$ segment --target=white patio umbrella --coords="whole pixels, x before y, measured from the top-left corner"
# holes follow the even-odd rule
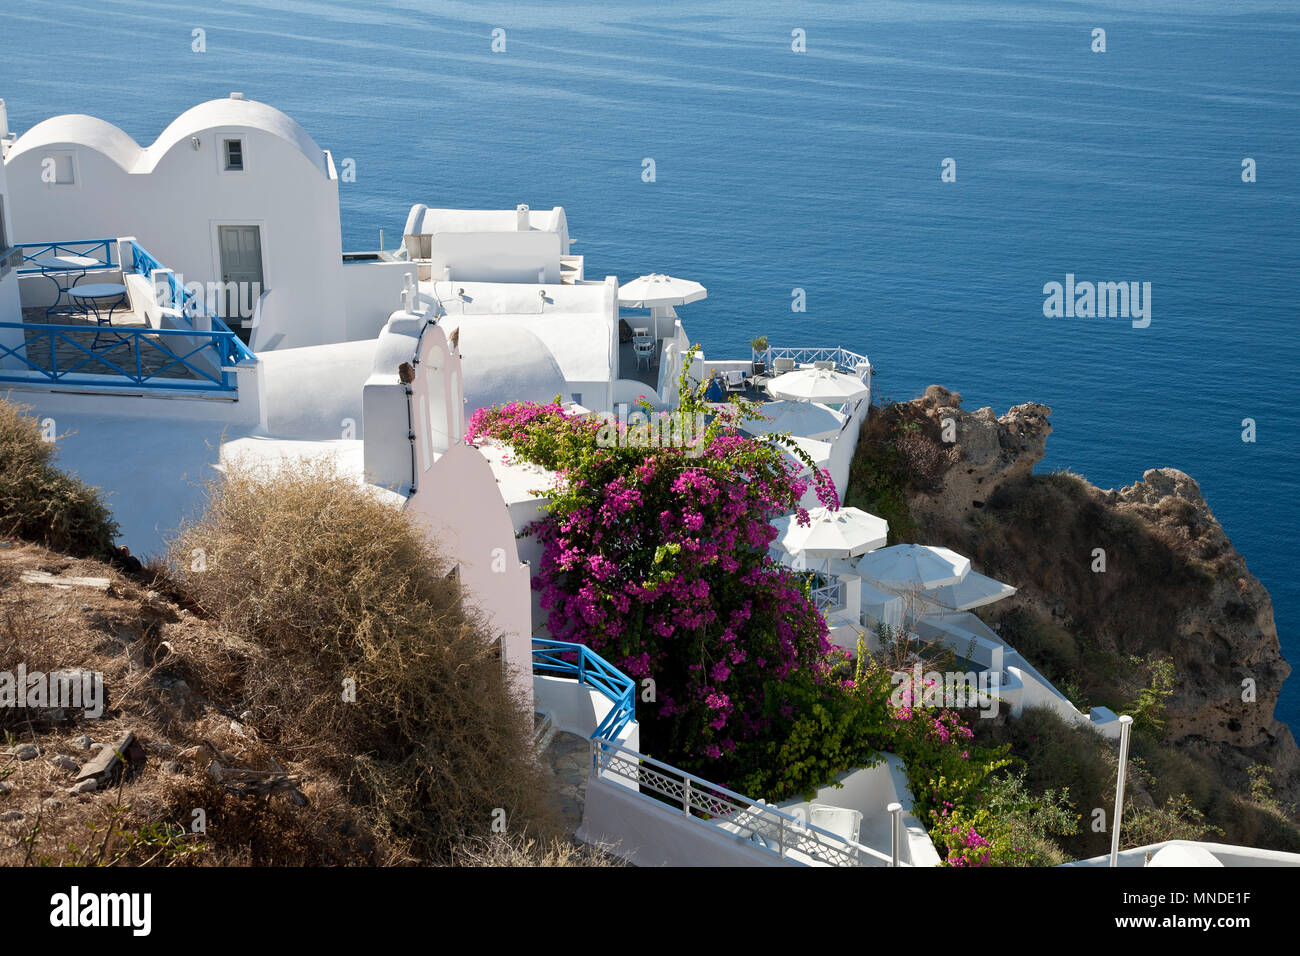
[[[780,375],[766,383],[767,390],[774,398],[800,402],[835,403],[852,402],[869,394],[869,385],[854,376],[827,369],[800,369]]]
[[[703,285],[697,282],[659,274],[649,274],[630,281],[619,288],[619,306],[631,308],[653,308],[686,304],[707,298],[707,291]]]
[[[888,525],[885,520],[856,508],[847,507],[832,511],[824,507],[809,509],[810,524],[806,526],[800,525],[795,515],[787,515],[772,521],[779,531],[776,541],[786,552],[808,558],[847,558],[857,556],[884,545],[887,540]]]
[[[960,581],[955,584],[947,585],[928,591],[926,597],[943,608],[961,611],[966,611],[998,601],[1015,594],[1017,589],[1014,587],[972,570]]]
[[[845,420],[845,416],[822,404],[808,402],[777,401],[764,404],[761,411],[765,419],[748,421],[741,428],[752,435],[789,432],[793,435],[821,440],[835,438],[839,433]]]
[[[970,570],[970,560],[944,547],[909,544],[900,544],[873,551],[863,556],[856,565],[863,576],[884,590],[896,593],[914,590],[926,591],[960,582]]]

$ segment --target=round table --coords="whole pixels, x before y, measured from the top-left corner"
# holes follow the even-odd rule
[[[90,257],[71,254],[42,256],[29,261],[40,269],[42,274],[51,279],[57,290],[55,302],[46,311],[47,316],[60,311],[60,303],[71,289],[93,269],[105,267],[101,260]],[[75,276],[69,285],[60,284],[59,276]]]
[[[85,315],[93,312],[97,326],[111,325],[112,314],[118,307],[129,304],[126,293],[126,285],[117,283],[97,283],[71,287],[68,291],[69,297],[74,300],[84,300]],[[114,300],[109,308],[107,317],[103,316],[98,303],[102,300]],[[98,348],[100,334],[97,330],[91,349]],[[115,340],[120,341],[122,337],[118,335]]]

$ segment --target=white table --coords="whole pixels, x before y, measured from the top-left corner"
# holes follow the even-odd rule
[[[30,260],[32,264],[41,270],[41,274],[49,278],[54,282],[57,292],[54,304],[45,311],[47,316],[67,309],[60,309],[60,303],[67,295],[71,289],[93,269],[105,267],[101,260],[90,257],[70,254],[44,256]],[[60,277],[65,278],[75,276],[69,285],[60,284]]]

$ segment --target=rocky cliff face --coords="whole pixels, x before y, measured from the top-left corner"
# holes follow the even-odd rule
[[[1280,689],[1291,669],[1281,654],[1270,597],[1230,542],[1192,477],[1170,468],[1147,470],[1140,481],[1119,490],[1100,490],[1075,476],[1031,476],[1051,434],[1050,409],[1038,404],[1017,405],[1000,417],[989,408],[966,412],[959,396],[933,385],[924,397],[894,408],[897,419],[934,446],[930,453],[904,455],[921,463],[922,480],[909,484],[904,498],[916,525],[912,540],[950,545],[971,555],[979,569],[1020,587],[1017,597],[995,606],[991,618],[1019,604],[1058,622],[1062,630],[1116,661],[1150,653],[1173,661],[1175,688],[1168,702],[1167,742],[1204,759],[1232,789],[1247,789],[1246,768],[1254,762],[1272,768],[1274,789],[1283,800],[1300,803],[1300,755],[1290,730],[1273,716]],[[1095,547],[1106,550],[1107,570],[1096,571]]]

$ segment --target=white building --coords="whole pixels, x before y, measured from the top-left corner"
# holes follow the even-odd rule
[[[12,214],[23,226],[23,241],[36,243],[132,235],[189,283],[201,283],[212,296],[212,307],[258,351],[373,338],[396,305],[403,278],[413,267],[377,253],[342,253],[337,173],[331,153],[320,148],[297,122],[275,108],[232,92],[229,98],[205,102],[181,114],[146,148],[116,126],[90,115],[60,115],[35,125],[5,150],[4,160],[13,189]]]

